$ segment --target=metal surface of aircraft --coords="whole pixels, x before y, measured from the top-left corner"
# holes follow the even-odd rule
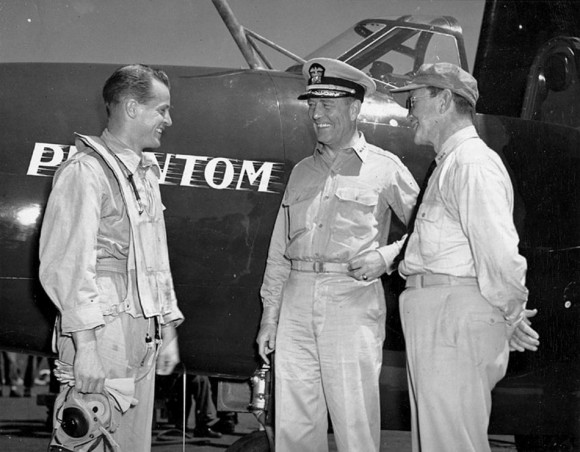
[[[388,90],[403,85],[423,62],[450,61],[469,69],[460,25],[451,17],[419,17],[375,18],[361,21],[332,41],[306,56],[297,56],[240,25],[224,0],[213,1],[248,63],[249,69],[165,66],[172,82],[173,125],[156,154],[162,170],[162,191],[175,289],[187,321],[180,327],[180,351],[187,371],[245,382],[260,364],[254,342],[261,313],[259,293],[271,233],[285,183],[294,164],[311,153],[316,139],[303,102],[296,99],[305,88],[300,65],[310,57],[322,56],[340,59],[369,73],[377,82],[378,92],[364,102],[359,125],[369,141],[398,154],[420,184],[433,154],[429,148],[414,145],[406,110],[394,101]],[[579,188],[580,162],[580,37],[580,4],[572,1],[525,1],[487,0],[473,72],[480,85],[477,126],[482,138],[504,159],[511,173],[517,200],[514,216],[520,237],[520,251],[528,260],[529,305],[540,310],[533,322],[543,341],[538,353],[512,354],[507,377],[496,387],[490,432],[515,435],[519,451],[570,443],[580,436],[580,296],[580,217]],[[0,63],[0,102],[3,110],[0,138],[0,348],[50,355],[52,327],[56,313],[38,282],[38,243],[40,227],[54,172],[75,150],[72,141],[73,131],[99,133],[106,122],[99,89],[118,64],[29,62]],[[384,279],[388,308],[381,388],[383,429],[409,429],[409,415],[404,347],[397,302],[403,283],[396,275]],[[266,53],[274,50],[293,61],[280,71],[273,68]],[[260,434],[238,450],[267,450],[267,440]],[[402,236],[405,227],[394,223],[391,240]]]

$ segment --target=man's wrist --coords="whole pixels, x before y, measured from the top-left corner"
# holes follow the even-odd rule
[[[270,327],[277,328],[277,322],[271,321],[263,321],[260,323],[260,327],[263,328]]]
[[[176,337],[177,337],[177,331],[174,325],[172,324],[168,324],[166,325],[162,325],[161,332],[163,341],[168,341]]]
[[[504,315],[504,321],[505,319],[507,325],[511,327],[515,327],[520,323],[522,322],[525,316],[523,310],[519,312],[520,313],[509,315]]]
[[[97,344],[95,329],[90,329],[88,330],[82,330],[73,332],[72,336],[75,347],[77,350],[82,349],[96,349],[96,342]]]
[[[261,319],[260,326],[263,327],[270,325],[277,327],[279,314],[279,310],[275,307],[271,306],[264,307]]]

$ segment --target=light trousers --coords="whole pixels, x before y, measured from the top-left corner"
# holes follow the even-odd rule
[[[156,322],[154,318],[147,319],[142,317],[135,318],[126,313],[122,312],[117,315],[105,315],[105,325],[95,329],[97,346],[107,379],[122,378],[135,378],[135,392],[134,397],[138,402],[122,415],[119,426],[112,436],[120,447],[120,452],[147,452],[151,450],[151,436],[154,400],[155,362],[157,349],[155,339]],[[97,282],[101,291],[101,296],[115,300],[125,298],[127,283],[125,274],[121,272],[104,271],[98,273]],[[60,361],[73,365],[76,352],[72,337],[59,335],[57,339],[57,349]],[[54,412],[56,416],[60,402],[62,404],[67,387],[63,386],[60,395],[56,400]],[[103,451],[102,444],[94,451]],[[147,334],[152,341],[146,341]]]
[[[292,271],[284,289],[276,343],[275,372],[276,421],[275,426],[276,450],[280,452],[322,452],[328,450],[328,413],[330,415],[339,452],[378,452],[380,443],[380,418],[379,375],[381,370],[386,310],[384,294],[381,281],[361,282],[342,274],[326,274]]]
[[[412,447],[414,452],[481,452],[490,451],[487,432],[491,410],[491,391],[507,370],[509,351],[506,324],[499,310],[491,306],[481,295],[477,285],[447,286],[405,289],[400,299],[400,310],[407,351],[408,378],[412,420]]]

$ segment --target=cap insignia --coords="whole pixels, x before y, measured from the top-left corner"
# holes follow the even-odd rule
[[[310,84],[318,84],[322,82],[322,78],[324,77],[325,69],[323,66],[317,63],[315,63],[310,66],[309,70],[310,78]]]

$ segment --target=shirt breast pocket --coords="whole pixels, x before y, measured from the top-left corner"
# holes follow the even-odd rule
[[[441,236],[443,228],[444,218],[444,206],[440,204],[423,202],[420,206],[416,218],[415,227],[419,234],[420,242],[420,250],[422,255],[427,258],[435,256],[439,252],[441,244]]]
[[[336,195],[337,199],[336,226],[337,232],[350,235],[361,238],[370,234],[376,228],[376,220],[375,213],[379,199],[379,193],[370,189],[347,187],[337,188]]]
[[[305,231],[310,229],[313,223],[314,209],[313,203],[319,191],[317,188],[311,188],[313,189],[288,190],[285,194],[282,204],[286,210],[289,228],[289,238],[292,239]]]

